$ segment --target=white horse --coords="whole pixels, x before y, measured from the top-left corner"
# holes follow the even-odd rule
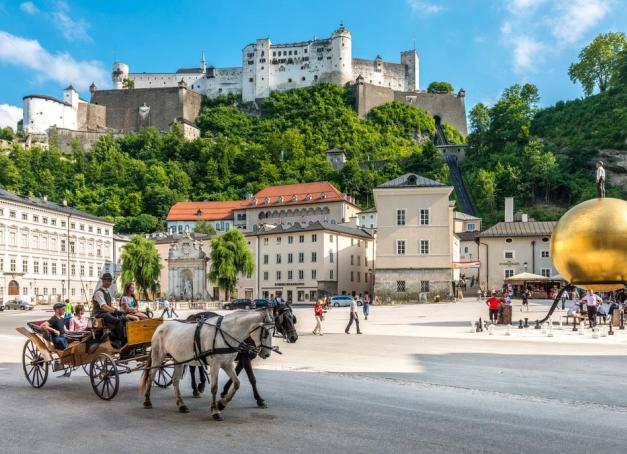
[[[152,337],[151,346],[151,353],[140,381],[140,392],[145,395],[144,408],[152,408],[150,393],[152,384],[157,368],[153,367],[162,364],[168,353],[176,363],[201,364],[195,360],[198,353],[207,354],[206,361],[210,368],[210,378],[212,398],[211,403],[211,412],[214,420],[223,420],[220,413],[232,399],[240,384],[234,365],[235,359],[246,338],[251,337],[259,350],[259,356],[264,359],[270,356],[272,349],[272,335],[271,330],[274,324],[271,310],[255,311],[238,311],[227,315],[206,320],[202,324],[199,332],[200,352],[195,344],[196,323],[168,322],[159,326]],[[177,406],[180,412],[185,413],[189,411],[182,399],[179,384],[183,369],[183,364],[176,364],[172,378]],[[234,385],[225,397],[216,402],[219,369],[223,369]]]

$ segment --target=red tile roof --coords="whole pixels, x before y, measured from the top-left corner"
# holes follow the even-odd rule
[[[172,206],[167,217],[167,221],[188,220],[204,220],[208,221],[233,219],[233,211],[237,209],[241,209],[250,204],[248,200],[242,200],[238,201],[213,201],[191,202],[179,202]]]
[[[338,201],[345,201],[354,205],[353,199],[341,192],[330,183],[326,181],[318,182],[271,186],[260,191],[255,194],[252,199],[246,201],[249,207],[291,205],[297,205],[315,203],[322,203]]]

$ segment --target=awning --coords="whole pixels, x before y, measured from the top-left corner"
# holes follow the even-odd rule
[[[480,262],[478,261],[474,261],[470,262],[452,262],[452,268],[455,269],[465,269],[480,268]]]
[[[552,280],[551,278],[531,273],[526,272],[520,273],[504,280],[507,283],[542,282],[548,282]]]

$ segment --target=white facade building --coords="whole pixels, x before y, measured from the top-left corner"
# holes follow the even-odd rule
[[[68,298],[73,302],[89,301],[103,271],[112,272],[113,244],[113,224],[84,212],[43,199],[24,197],[0,189],[0,297],[5,301],[20,298],[41,303],[51,303]]]
[[[329,38],[317,39],[295,43],[275,44],[268,38],[258,39],[242,49],[242,67],[215,68],[207,66],[203,52],[199,68],[180,69],[175,73],[129,73],[128,64],[118,62],[113,65],[112,77],[114,88],[123,89],[124,78],[132,80],[135,88],[173,87],[183,80],[189,88],[211,98],[232,93],[241,94],[244,101],[252,101],[269,96],[272,91],[282,91],[310,86],[320,82],[330,82],[343,85],[360,77],[366,82],[398,91],[419,91],[419,58],[414,50],[401,52],[401,63],[385,63],[379,55],[373,60],[352,58],[352,35],[342,24]]]
[[[76,130],[78,123],[78,109],[79,103],[86,103],[86,101],[80,99],[77,91],[70,85],[64,91],[63,100],[43,95],[28,95],[23,98],[23,130],[28,133],[33,134],[46,134],[51,125],[61,128]]]

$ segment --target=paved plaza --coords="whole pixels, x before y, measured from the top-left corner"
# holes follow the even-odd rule
[[[213,422],[208,413],[208,392],[200,399],[193,399],[187,376],[181,389],[190,414],[177,414],[172,389],[153,391],[154,410],[143,410],[137,387],[139,375],[122,376],[120,394],[110,403],[96,398],[83,371],[77,371],[69,378],[50,377],[42,390],[31,389],[21,371],[21,349],[24,339],[13,330],[28,320],[45,318],[47,312],[0,312],[0,414],[3,430],[3,448],[8,452],[30,452],[36,434],[39,452],[73,451],[88,447],[95,452],[163,452],[197,443],[200,450],[235,452],[444,452],[623,452],[627,443],[627,398],[622,391],[627,383],[627,372],[624,367],[627,331],[616,331],[616,335],[594,339],[588,329],[582,335],[555,328],[553,338],[535,329],[512,329],[508,337],[506,327],[498,327],[494,334],[469,332],[470,321],[487,314],[485,304],[469,299],[457,304],[388,306],[372,307],[369,320],[360,319],[363,335],[343,333],[349,309],[336,307],[327,313],[322,336],[311,335],[314,325],[312,308],[296,308],[300,338],[295,345],[275,339],[283,354],[256,363],[259,389],[270,408],[257,410],[246,379],[232,405],[223,412],[225,422]],[[546,313],[548,302],[532,300],[529,317],[533,321]],[[519,321],[519,306],[514,306],[514,322]]]

